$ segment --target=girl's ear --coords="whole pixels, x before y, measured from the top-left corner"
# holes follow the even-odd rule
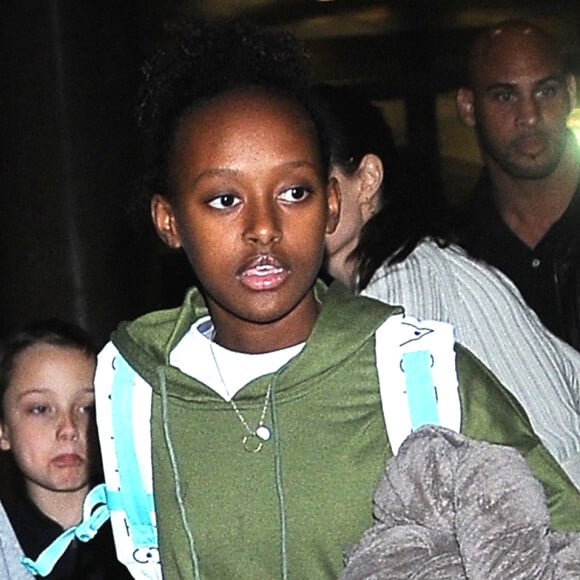
[[[172,205],[170,201],[164,196],[160,194],[155,194],[151,200],[151,216],[157,233],[163,242],[168,246],[175,249],[181,247],[181,239],[178,230]]]
[[[466,87],[463,87],[458,90],[456,97],[456,107],[460,120],[467,126],[473,128],[476,124],[474,108],[474,95],[472,90]]]
[[[378,156],[374,154],[367,154],[362,159],[357,170],[359,178],[359,186],[358,201],[360,205],[362,216],[365,222],[380,210],[380,193],[384,175],[382,162]]]
[[[334,233],[338,225],[340,214],[341,200],[340,187],[337,179],[331,176],[327,188],[327,200],[328,212],[326,230],[326,234],[330,234]]]

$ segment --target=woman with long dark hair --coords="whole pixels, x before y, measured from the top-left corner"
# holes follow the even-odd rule
[[[421,319],[443,320],[454,324],[457,340],[477,355],[516,397],[525,409],[536,432],[580,489],[580,393],[578,379],[580,356],[576,351],[550,333],[526,304],[513,283],[497,269],[470,257],[455,244],[447,231],[448,215],[440,191],[425,177],[425,172],[419,163],[409,163],[410,155],[402,156],[393,141],[390,129],[380,111],[366,99],[348,90],[334,87],[319,87],[320,109],[330,145],[331,173],[339,185],[342,205],[339,224],[335,232],[327,236],[327,267],[329,274],[362,294],[393,304],[403,304],[406,312]]]

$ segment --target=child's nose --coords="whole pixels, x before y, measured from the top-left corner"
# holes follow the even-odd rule
[[[276,209],[266,204],[258,204],[248,212],[248,218],[246,228],[244,234],[246,241],[263,245],[267,245],[280,240],[282,236],[280,222]]]
[[[74,440],[78,439],[79,433],[79,427],[78,422],[76,418],[73,413],[65,412],[60,415],[57,428],[57,438],[65,440]]]

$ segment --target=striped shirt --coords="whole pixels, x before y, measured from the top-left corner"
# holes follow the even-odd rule
[[[484,263],[471,259],[458,247],[440,248],[434,241],[426,240],[419,244],[406,260],[401,263],[378,269],[363,294],[391,304],[402,304],[407,313],[418,318],[439,320],[452,323],[455,327],[457,340],[473,352],[498,378],[517,399],[525,410],[535,431],[565,470],[576,486],[580,490],[580,353],[550,333],[526,304],[514,284],[498,270]]]

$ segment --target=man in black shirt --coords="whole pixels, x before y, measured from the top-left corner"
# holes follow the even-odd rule
[[[473,194],[461,215],[458,230],[461,243],[473,254],[496,266],[514,281],[526,300],[550,330],[580,350],[580,154],[575,137],[566,127],[567,118],[576,101],[575,78],[567,69],[556,44],[545,32],[526,22],[510,21],[491,27],[476,38],[470,57],[469,84],[457,92],[457,109],[462,122],[476,131],[485,168]]]

